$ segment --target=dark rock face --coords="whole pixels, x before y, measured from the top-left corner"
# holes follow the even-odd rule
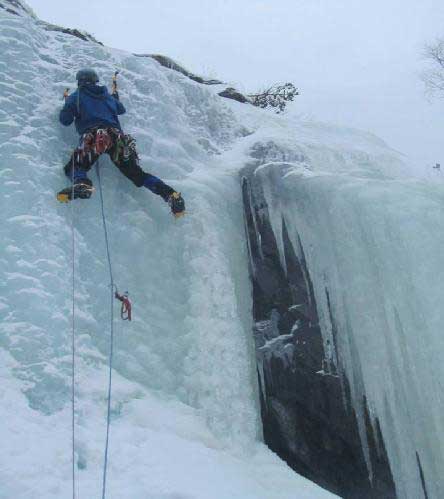
[[[44,23],[44,28],[48,31],[52,31],[61,32],[69,35],[74,36],[84,41],[92,42],[103,46],[103,44],[88,33],[80,31],[76,29],[66,28],[61,27],[47,23]]]
[[[224,83],[222,81],[214,79],[205,79],[190,72],[170,58],[166,56],[157,54],[133,54],[138,57],[148,57],[155,60],[164,67],[178,72],[196,82],[207,85],[219,85]],[[249,99],[232,87],[229,87],[218,93],[219,96],[231,99],[243,103],[251,103]]]
[[[0,8],[1,8],[12,14],[17,15],[21,15],[25,13],[32,15],[28,8],[27,8],[18,0],[3,0],[0,4]]]
[[[97,40],[91,35],[85,32],[75,29],[65,28],[42,21],[39,21],[40,25],[42,25],[45,30],[49,31],[53,31],[60,32],[74,36],[84,41],[88,41],[102,45],[102,43]],[[37,19],[35,15],[30,8],[29,8],[19,0],[2,0],[0,3],[0,7],[10,13],[19,16],[25,14]]]
[[[418,452],[416,452],[416,456],[421,483],[424,495],[424,499],[429,499],[428,493],[427,490],[427,486],[425,480],[424,473],[423,471],[421,461]]]
[[[3,9],[12,14],[19,16],[20,14],[14,10],[10,8],[5,6],[2,4],[0,4],[0,8]]]
[[[242,185],[246,231],[250,257],[250,271],[253,288],[254,333],[261,400],[261,410],[265,442],[297,472],[342,497],[353,499],[380,498],[388,499],[397,497],[379,425],[372,426],[366,402],[362,400],[366,416],[366,429],[373,475],[370,480],[354,410],[351,405],[347,380],[341,372],[341,366],[335,366],[330,359],[339,357],[328,354],[327,350],[334,350],[336,345],[324,344],[319,324],[315,297],[304,255],[303,241],[299,240],[299,248],[293,248],[284,225],[283,236],[287,274],[281,263],[275,237],[270,224],[267,207],[260,182],[253,172],[257,164],[242,171]]]
[[[249,99],[235,89],[231,87],[227,87],[223,92],[218,93],[219,96],[235,100],[241,103],[250,103]]]
[[[146,57],[151,58],[155,60],[164,67],[171,69],[180,73],[194,81],[203,84],[209,85],[213,85],[222,84],[223,82],[218,80],[212,79],[208,80],[194,74],[190,72],[181,66],[172,59],[166,56],[161,55],[157,54],[134,54],[135,56],[140,57]]]

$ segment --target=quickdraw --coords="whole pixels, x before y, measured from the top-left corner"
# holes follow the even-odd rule
[[[106,129],[98,129],[95,134],[95,138],[94,149],[96,154],[100,155],[108,150],[112,145],[112,140]]]
[[[118,292],[117,288],[116,286],[115,294],[115,298],[119,300],[122,303],[121,308],[121,319],[131,321],[131,312],[132,306],[130,301],[128,297],[128,293],[126,290],[121,296]]]
[[[75,153],[77,158],[77,162],[80,164],[87,155],[89,158],[89,162],[92,163],[92,154],[101,155],[112,147],[113,143],[113,139],[110,135],[110,131],[106,129],[98,129],[85,133],[81,138],[80,144]]]
[[[127,165],[131,157],[138,161],[138,156],[136,148],[136,141],[131,135],[120,133],[122,132],[117,131],[114,136],[115,146],[113,152],[113,160],[118,162],[120,158],[125,166]]]

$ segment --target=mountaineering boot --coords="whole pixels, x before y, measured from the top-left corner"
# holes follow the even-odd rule
[[[185,215],[185,204],[184,200],[181,195],[181,193],[175,192],[174,192],[169,196],[168,201],[169,206],[170,204],[171,211],[176,218],[179,218]]]
[[[73,186],[65,188],[58,193],[57,196],[58,201],[66,203],[73,199],[78,199],[76,198],[85,199],[90,199],[91,195],[94,190],[93,185],[91,180],[85,177],[86,178],[79,178],[74,180]]]

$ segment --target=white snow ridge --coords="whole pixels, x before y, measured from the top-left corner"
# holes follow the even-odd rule
[[[218,97],[218,89],[199,84],[153,61],[48,29],[26,6],[10,13],[0,0],[0,192],[1,196],[0,299],[0,499],[66,499],[72,497],[71,468],[71,268],[75,266],[75,341],[76,349],[75,400],[75,452],[76,498],[101,497],[109,342],[109,280],[98,192],[89,200],[59,205],[54,194],[67,185],[62,169],[78,139],[74,129],[58,125],[63,89],[74,86],[75,72],[81,67],[94,67],[105,84],[119,69],[119,92],[128,112],[121,120],[124,130],[136,138],[142,166],[184,194],[188,215],[176,222],[161,199],[127,181],[107,158],[101,159],[101,172],[115,282],[121,290],[128,290],[133,303],[133,322],[121,322],[116,313],[111,431],[107,494],[110,499],[319,499],[335,496],[298,475],[263,444],[252,330],[252,301],[239,174],[259,143],[278,152],[254,173],[262,180],[277,242],[282,243],[282,219],[292,240],[301,237],[318,305],[323,337],[332,335],[324,289],[328,286],[333,313],[350,336],[340,338],[344,364],[357,414],[364,393],[373,416],[379,419],[399,498],[424,497],[415,455],[420,455],[429,499],[444,498],[442,392],[444,339],[442,298],[444,274],[441,252],[444,246],[443,185],[407,177],[404,163],[382,141],[368,134],[305,121],[291,115],[279,116]],[[75,257],[72,261],[71,223],[75,233]],[[96,172],[89,175],[97,186]]]

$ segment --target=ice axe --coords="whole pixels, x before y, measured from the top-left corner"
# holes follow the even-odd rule
[[[70,89],[68,86],[64,91],[63,95],[63,99],[66,100],[66,99],[69,95],[69,91]]]
[[[119,71],[115,71],[113,76],[112,79],[112,94],[118,96],[117,85],[117,76],[119,73]]]

